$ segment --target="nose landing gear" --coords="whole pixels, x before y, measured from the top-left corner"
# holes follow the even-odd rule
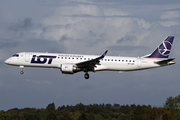
[[[20,74],[24,74],[23,70],[22,72],[21,70]]]
[[[24,71],[24,66],[20,66],[20,68],[23,70],[19,73],[21,74],[25,74],[24,73],[23,69]]]

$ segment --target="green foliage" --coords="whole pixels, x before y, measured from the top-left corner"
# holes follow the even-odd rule
[[[171,118],[170,114],[164,114],[162,117],[163,120],[172,120],[172,116]]]
[[[47,113],[48,112],[55,111],[55,105],[56,104],[53,103],[49,104],[46,108]]]
[[[135,104],[129,105],[125,105],[113,104],[115,105],[107,104],[96,104],[84,105],[80,103],[74,106],[68,106],[70,105],[64,106],[60,106],[56,109],[54,103],[50,103],[46,108],[47,109],[26,108],[22,109],[14,108],[7,111],[0,111],[0,120],[176,120],[180,119],[180,94],[179,96],[166,98],[167,99],[164,105],[164,108],[158,107],[151,107],[149,104],[148,106],[144,105],[138,105],[136,106]]]
[[[52,111],[50,112],[49,112],[46,118],[46,120],[57,120],[56,114]]]
[[[87,117],[85,113],[83,112],[79,118],[78,120],[87,120]]]
[[[96,114],[98,115],[95,115],[95,120],[105,120],[105,118],[103,118],[100,114]]]
[[[172,115],[174,117],[180,119],[180,95],[179,95],[175,97],[170,96],[169,99],[168,97],[164,105],[164,107],[168,109]]]
[[[60,120],[73,120],[73,119],[68,112],[66,112],[61,115],[63,116],[60,116]]]
[[[135,107],[131,113],[131,119],[136,120],[143,120],[143,116],[147,111],[145,110],[147,109],[142,106],[139,105]]]
[[[95,120],[95,115],[92,113],[91,112],[88,116],[88,120]]]
[[[76,110],[83,111],[85,110],[85,105],[84,105],[81,103],[80,103],[74,106],[75,111]]]

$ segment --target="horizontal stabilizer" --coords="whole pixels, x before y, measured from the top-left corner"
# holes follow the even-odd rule
[[[175,58],[171,58],[169,59],[158,61],[154,62],[160,65],[169,64],[169,65],[174,64],[176,63],[173,61]]]

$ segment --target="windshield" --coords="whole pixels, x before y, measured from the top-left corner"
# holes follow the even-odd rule
[[[19,54],[14,54],[13,57],[19,57]]]

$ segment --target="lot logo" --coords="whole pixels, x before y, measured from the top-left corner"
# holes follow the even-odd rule
[[[32,63],[45,64],[48,60],[48,64],[51,64],[54,57],[55,58],[57,57],[55,56],[48,56],[42,55],[38,56],[34,55],[33,56],[31,60],[31,64]]]

